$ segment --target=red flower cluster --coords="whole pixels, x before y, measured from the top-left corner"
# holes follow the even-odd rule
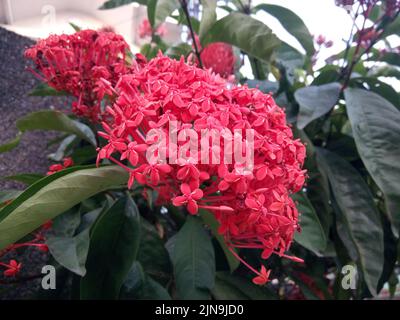
[[[62,170],[68,167],[70,167],[74,165],[72,158],[68,157],[63,159],[63,163],[61,164],[54,164],[49,167],[49,172],[48,170],[47,175],[50,175],[54,173]]]
[[[98,121],[102,112],[101,107],[101,102],[106,95],[112,95],[107,89],[107,84],[115,85],[121,75],[128,71],[125,61],[125,53],[129,47],[122,37],[112,32],[102,32],[91,30],[84,30],[71,35],[54,35],[39,41],[32,47],[25,51],[25,56],[33,60],[37,71],[31,69],[36,75],[50,86],[59,91],[64,91],[76,97],[77,101],[73,102],[72,111],[79,116],[89,117],[94,122]]]
[[[167,31],[164,24],[160,24],[154,31],[148,19],[143,19],[138,29],[138,34],[140,38],[151,37],[153,34],[154,33],[158,35],[159,37],[163,37],[166,33]]]
[[[43,225],[37,232],[33,234],[34,238],[28,242],[18,243],[13,244],[9,246],[0,252],[0,258],[9,252],[14,251],[20,248],[25,247],[35,247],[39,250],[44,252],[48,252],[48,246],[44,243],[45,239],[44,233],[51,228],[52,224],[52,220]],[[16,260],[12,259],[8,263],[0,262],[0,267],[4,267],[5,269],[3,273],[5,277],[12,277],[16,276],[20,272],[22,267],[22,263],[17,262]]]
[[[233,74],[234,74],[235,63],[236,59],[233,50],[232,46],[228,44],[220,42],[216,42],[209,45],[204,48],[201,52],[200,56],[203,64],[206,69],[212,69],[212,71],[218,74],[223,78],[227,78]]]
[[[158,201],[165,204],[171,202],[176,206],[185,206],[190,214],[196,214],[201,207],[212,212],[220,224],[219,230],[236,257],[257,274],[254,282],[261,285],[268,280],[269,272],[264,268],[259,272],[242,260],[233,248],[262,248],[262,258],[267,259],[273,253],[287,257],[284,253],[289,249],[295,232],[298,228],[298,212],[290,194],[301,189],[305,180],[305,172],[302,167],[305,156],[305,146],[298,140],[294,140],[292,132],[286,121],[284,111],[276,105],[272,97],[256,89],[251,89],[246,86],[228,88],[227,83],[217,75],[187,64],[182,60],[176,61],[160,54],[146,64],[141,56],[142,68],[122,77],[115,87],[109,87],[117,97],[114,104],[106,109],[112,121],[103,124],[104,132],[98,134],[109,142],[99,150],[98,161],[107,158],[126,169],[130,175],[128,186],[132,186],[135,181],[158,191]],[[219,132],[222,136],[235,131],[233,148],[228,149],[224,141],[217,147],[206,148],[205,154],[197,145],[197,152],[188,154],[188,148],[192,141],[186,141],[189,136],[199,136],[204,129]],[[231,155],[239,149],[241,154],[250,144],[245,138],[249,129],[254,133],[253,156],[254,166],[249,167],[237,160],[230,161],[226,154]],[[177,133],[178,141],[172,142],[169,138],[165,146],[162,142],[162,136],[168,136]],[[213,160],[219,156],[220,161],[203,161],[205,157]],[[237,137],[236,132],[244,133]]]

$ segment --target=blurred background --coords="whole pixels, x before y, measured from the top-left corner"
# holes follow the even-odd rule
[[[78,0],[35,0],[29,1],[29,7],[24,0],[0,0],[0,26],[17,33],[35,40],[46,37],[51,34],[74,33],[71,23],[83,28],[99,29],[105,27],[110,27],[116,32],[122,35],[131,46],[133,52],[138,52],[143,44],[150,40],[145,38],[140,38],[138,32],[140,24],[147,16],[146,7],[135,3],[109,10],[98,10],[105,1],[99,0],[82,1]],[[268,0],[252,0],[253,5],[264,3],[281,5],[297,13],[302,20],[306,22],[308,28],[313,36],[323,35],[328,41],[332,41],[332,46],[321,51],[316,66],[322,67],[326,58],[345,49],[347,36],[352,24],[352,19],[343,8],[336,6],[334,0]],[[301,52],[305,53],[303,49],[293,36],[288,33],[275,18],[264,11],[260,11],[254,16],[270,27],[278,37]],[[177,21],[169,17],[165,24],[166,32],[163,40],[167,43],[171,44],[179,42],[185,33],[181,26],[177,26]],[[249,79],[253,78],[249,62],[245,60],[240,72]],[[380,79],[396,88],[400,90],[400,82],[394,78]],[[397,36],[393,35],[387,39],[392,47],[400,46],[400,42]],[[225,10],[217,8],[217,15],[218,19],[228,14]],[[196,11],[196,8],[192,8],[192,13]]]

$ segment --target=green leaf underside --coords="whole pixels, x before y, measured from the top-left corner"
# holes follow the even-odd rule
[[[379,214],[375,206],[373,198],[368,186],[356,170],[347,162],[335,154],[324,149],[318,148],[317,157],[322,167],[327,174],[331,185],[332,192],[339,208],[343,214],[344,222],[346,224],[359,256],[359,261],[364,279],[371,293],[376,295],[376,290],[380,276],[382,272],[384,256],[383,239],[383,233]]]
[[[180,299],[190,299],[199,300],[210,299],[210,290],[214,287],[215,273],[215,261],[214,250],[210,238],[204,229],[200,219],[198,217],[188,216],[186,222],[177,234],[171,258],[173,262],[177,294]]]
[[[385,196],[385,203],[393,225],[392,228],[396,235],[400,227],[400,160],[400,150],[399,146],[400,136],[400,111],[394,107],[391,103],[375,93],[359,89],[354,89],[350,88],[345,90],[345,97],[347,104],[347,111],[358,151],[368,171]]]
[[[293,195],[292,197],[297,203],[297,207],[300,213],[300,223],[301,231],[300,233],[296,232],[294,237],[295,241],[310,250],[317,254],[322,252],[326,249],[327,241],[326,236],[315,210],[311,203],[305,194],[300,192]]]
[[[315,51],[313,41],[313,37],[304,23],[301,18],[292,11],[284,7],[276,5],[268,4],[259,4],[254,9],[255,11],[262,10],[275,17],[290,34],[297,39],[302,46],[308,54],[312,55]]]
[[[295,93],[295,97],[300,107],[298,116],[297,121],[297,127],[302,129],[308,125],[312,121],[322,116],[331,110],[338,101],[341,85],[338,83],[329,83],[324,85],[316,86],[311,86],[299,89]]]

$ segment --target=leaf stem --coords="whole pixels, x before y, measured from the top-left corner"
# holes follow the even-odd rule
[[[203,64],[201,58],[199,49],[197,45],[197,41],[196,40],[195,35],[191,21],[190,16],[188,9],[187,1],[185,0],[179,0],[183,11],[186,17],[192,40],[195,51],[196,56],[199,63],[200,68],[203,68]]]

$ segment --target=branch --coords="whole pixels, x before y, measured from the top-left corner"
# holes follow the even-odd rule
[[[186,0],[180,0],[180,3],[187,20],[188,25],[193,43],[195,51],[196,56],[198,60],[200,68],[203,68],[203,64],[200,55],[200,51],[199,51],[195,37],[195,35],[191,21],[190,16],[188,9],[187,2]]]

